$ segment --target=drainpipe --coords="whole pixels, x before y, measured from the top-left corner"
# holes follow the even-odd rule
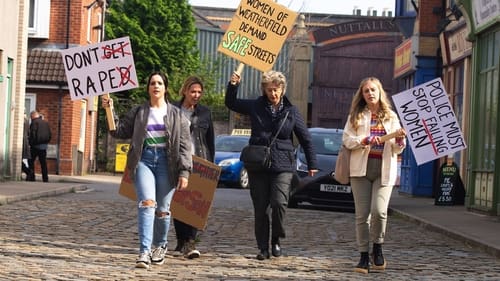
[[[61,140],[62,132],[61,134],[62,122],[62,109],[63,111],[62,101],[64,92],[63,91],[63,84],[59,82],[58,93],[59,98],[58,105],[58,126],[57,124],[58,129],[57,130],[58,134],[57,139],[56,162],[56,175],[60,175],[60,156],[61,144]],[[66,32],[66,41],[65,48],[68,49],[69,47],[69,39],[70,27],[69,29],[70,23],[69,25],[70,19],[70,12],[71,0],[67,0],[67,9]]]
[[[58,134],[57,139],[56,162],[56,175],[60,175],[60,156],[61,142],[61,138],[62,132],[61,134],[62,122],[62,97],[64,93],[63,92],[62,87],[63,89],[63,84],[59,82],[58,93],[59,98],[58,107],[58,121],[57,130]]]

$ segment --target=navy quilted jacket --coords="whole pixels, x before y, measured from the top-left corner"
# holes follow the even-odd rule
[[[228,83],[225,99],[225,105],[231,110],[250,117],[251,125],[251,136],[249,140],[249,144],[267,145],[271,142],[272,138],[278,130],[287,112],[289,113],[283,127],[271,149],[271,157],[272,163],[270,171],[279,172],[294,172],[296,168],[294,153],[293,136],[294,133],[304,150],[308,165],[308,169],[317,169],[317,162],[310,135],[307,127],[298,109],[283,95],[283,109],[274,120],[267,101],[267,97],[261,96],[255,99],[237,99],[237,93],[239,84],[235,85]]]

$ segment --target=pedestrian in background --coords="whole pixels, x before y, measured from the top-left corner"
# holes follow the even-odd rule
[[[31,121],[28,137],[31,157],[28,160],[28,164],[30,171],[30,176],[29,181],[35,181],[35,161],[38,157],[41,168],[43,182],[48,182],[48,175],[47,162],[46,160],[48,143],[50,142],[51,138],[51,130],[49,125],[47,121],[42,119],[43,118],[38,111],[33,111],[30,113]]]
[[[195,76],[190,76],[184,82],[180,90],[181,100],[175,104],[186,116],[190,120],[191,142],[191,154],[198,156],[212,162],[214,161],[215,150],[214,129],[210,110],[199,103],[203,95],[204,87],[201,79]],[[177,240],[177,245],[174,251],[179,251],[183,253],[185,257],[191,259],[200,257],[200,252],[196,249],[196,245],[197,228],[174,218],[174,223]]]
[[[26,174],[26,181],[34,180],[34,172],[30,169],[29,164],[29,162],[31,158],[31,154],[29,142],[29,133],[30,123],[27,117],[26,113],[24,114],[23,135],[23,139],[22,160],[22,172]]]
[[[139,256],[135,263],[137,268],[149,268],[149,264],[163,264],[167,248],[167,238],[171,218],[170,205],[175,189],[185,189],[188,184],[188,178],[192,169],[191,143],[189,128],[189,121],[179,109],[168,102],[166,96],[168,92],[168,79],[166,75],[160,72],[154,72],[148,77],[147,87],[149,95],[149,101],[134,107],[126,115],[121,118],[115,116],[116,130],[110,131],[111,136],[122,139],[131,139],[131,145],[128,153],[126,166],[134,183],[138,202],[138,214]],[[113,101],[103,96],[102,104],[105,108],[112,105]]]
[[[262,74],[261,84],[262,96],[255,99],[237,99],[237,93],[240,82],[240,76],[235,73],[231,76],[231,80],[228,84],[225,100],[226,106],[231,110],[250,117],[251,125],[251,136],[248,143],[258,145],[269,145],[274,136],[283,122],[284,124],[271,148],[271,167],[267,170],[258,172],[254,171],[248,171],[249,178],[250,192],[254,208],[255,224],[255,234],[259,251],[256,258],[260,260],[268,259],[270,255],[269,251],[270,221],[271,215],[271,252],[274,257],[282,256],[281,239],[285,237],[285,218],[292,178],[296,168],[292,135],[296,135],[305,152],[310,177],[317,172],[316,156],[314,152],[310,134],[302,116],[298,110],[285,96],[286,88],[286,78],[281,72],[269,71]]]
[[[380,81],[374,77],[370,77],[361,81],[360,85],[353,98],[348,118],[343,133],[343,144],[351,150],[350,167],[350,179],[355,205],[355,214],[356,234],[358,249],[361,254],[360,261],[355,268],[355,272],[367,273],[371,270],[384,271],[387,264],[382,252],[382,246],[386,234],[387,212],[393,186],[397,177],[397,155],[401,153],[406,145],[405,137],[406,133],[401,127],[398,117],[392,108]],[[380,137],[397,131],[397,137],[382,142]],[[369,241],[373,242],[372,259],[373,264],[370,269]]]

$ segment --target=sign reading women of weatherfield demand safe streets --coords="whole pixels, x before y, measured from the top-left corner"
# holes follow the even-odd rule
[[[298,14],[271,0],[242,0],[217,50],[241,62],[249,65],[263,72],[270,70],[276,61],[281,48],[293,26]]]
[[[408,139],[418,165],[444,156],[465,149],[466,145],[459,125],[441,79],[437,78],[395,95],[392,97],[401,121],[406,131]]]
[[[69,89],[72,100],[76,100],[101,95],[101,94],[122,91],[138,87],[138,84],[132,51],[129,36],[89,45],[72,48],[61,51],[63,61]]]

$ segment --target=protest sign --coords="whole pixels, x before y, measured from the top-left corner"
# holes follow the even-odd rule
[[[101,94],[122,91],[138,87],[138,84],[132,51],[129,36],[115,39],[94,44],[71,48],[63,50],[61,52],[69,89],[72,100],[76,100],[101,95]]]
[[[464,138],[445,89],[441,79],[437,78],[435,79],[399,93],[392,97],[402,124],[406,131],[408,140],[414,154],[418,166],[433,160],[466,148]]]
[[[218,51],[264,72],[270,70],[276,61],[281,48],[292,28],[298,14],[270,0],[242,0],[218,48]]]
[[[213,163],[196,156],[193,156],[193,171],[189,179],[188,187],[186,190],[176,191],[171,203],[171,209],[173,217],[185,223],[193,226],[202,231],[206,226],[216,188],[218,184],[221,168]]]
[[[220,174],[221,168],[213,163],[193,155],[193,170],[188,182],[188,186],[185,190],[179,191],[175,191],[171,204],[171,210],[173,217],[197,228],[201,230],[205,228]],[[134,184],[129,175],[129,170],[126,168],[119,189],[120,194],[132,200],[137,200]]]

